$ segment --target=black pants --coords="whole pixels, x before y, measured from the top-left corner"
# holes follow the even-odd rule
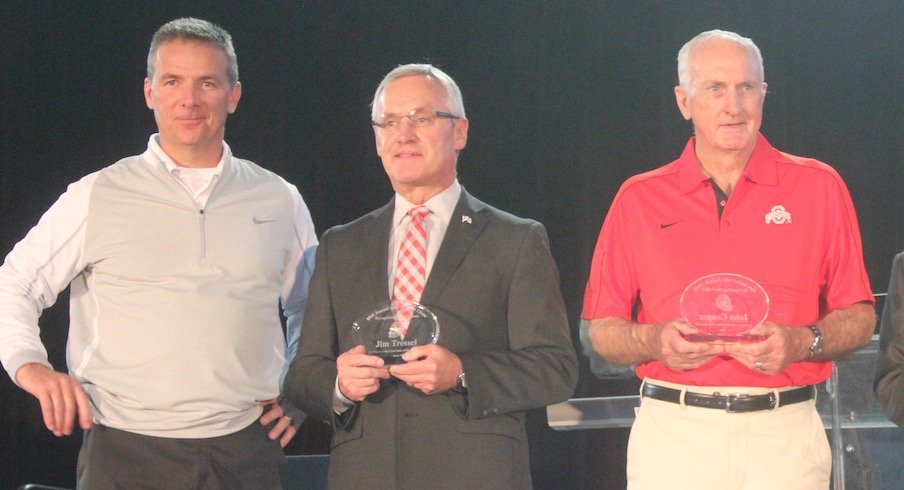
[[[79,454],[77,472],[77,488],[84,490],[132,489],[202,489],[206,490],[259,489],[281,489],[281,473],[284,457],[280,444],[267,438],[267,428],[255,422],[241,431],[221,437],[201,439],[176,439],[146,436],[101,426],[97,426],[85,432],[83,444]]]

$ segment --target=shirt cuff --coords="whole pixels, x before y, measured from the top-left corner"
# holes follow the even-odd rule
[[[355,405],[355,403],[344,396],[341,392],[339,388],[338,381],[338,375],[335,382],[334,393],[332,403],[332,407],[334,412],[338,415],[340,415]]]

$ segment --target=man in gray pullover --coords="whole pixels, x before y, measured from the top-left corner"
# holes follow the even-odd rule
[[[85,431],[77,472],[79,488],[138,488],[149,484],[169,488],[279,488],[283,446],[294,436],[301,417],[281,400],[281,379],[295,350],[317,241],[309,212],[296,187],[254,163],[234,157],[223,139],[226,119],[236,108],[242,93],[231,36],[218,26],[198,19],[178,19],[162,26],[151,41],[144,90],[147,106],[153,110],[159,133],[151,136],[145,153],[129,157],[73,183],[7,257],[0,271],[0,360],[14,382],[39,400],[46,427],[57,436],[71,434],[76,421]],[[71,289],[67,374],[53,371],[39,336],[38,317],[68,285]],[[280,323],[278,303],[287,315],[287,343]]]

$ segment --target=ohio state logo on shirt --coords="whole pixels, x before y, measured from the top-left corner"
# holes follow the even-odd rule
[[[772,207],[770,212],[765,215],[765,223],[770,225],[770,223],[779,225],[787,223],[791,224],[791,214],[781,205],[776,205]]]

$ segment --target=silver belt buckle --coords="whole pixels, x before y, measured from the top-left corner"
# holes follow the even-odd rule
[[[726,397],[726,405],[725,410],[729,413],[738,413],[739,411],[734,409],[733,402],[736,400],[740,400],[748,398],[752,396],[747,394],[727,394]],[[778,400],[775,393],[769,393],[769,409],[774,411],[778,404]]]
[[[735,413],[738,411],[734,410],[733,401],[748,398],[749,395],[745,394],[727,394],[726,397],[726,404],[725,408],[726,412],[731,413]]]
[[[773,393],[769,393],[769,399],[770,405],[769,409],[772,410],[776,409],[778,406],[779,400],[777,396],[775,391],[771,392]]]

